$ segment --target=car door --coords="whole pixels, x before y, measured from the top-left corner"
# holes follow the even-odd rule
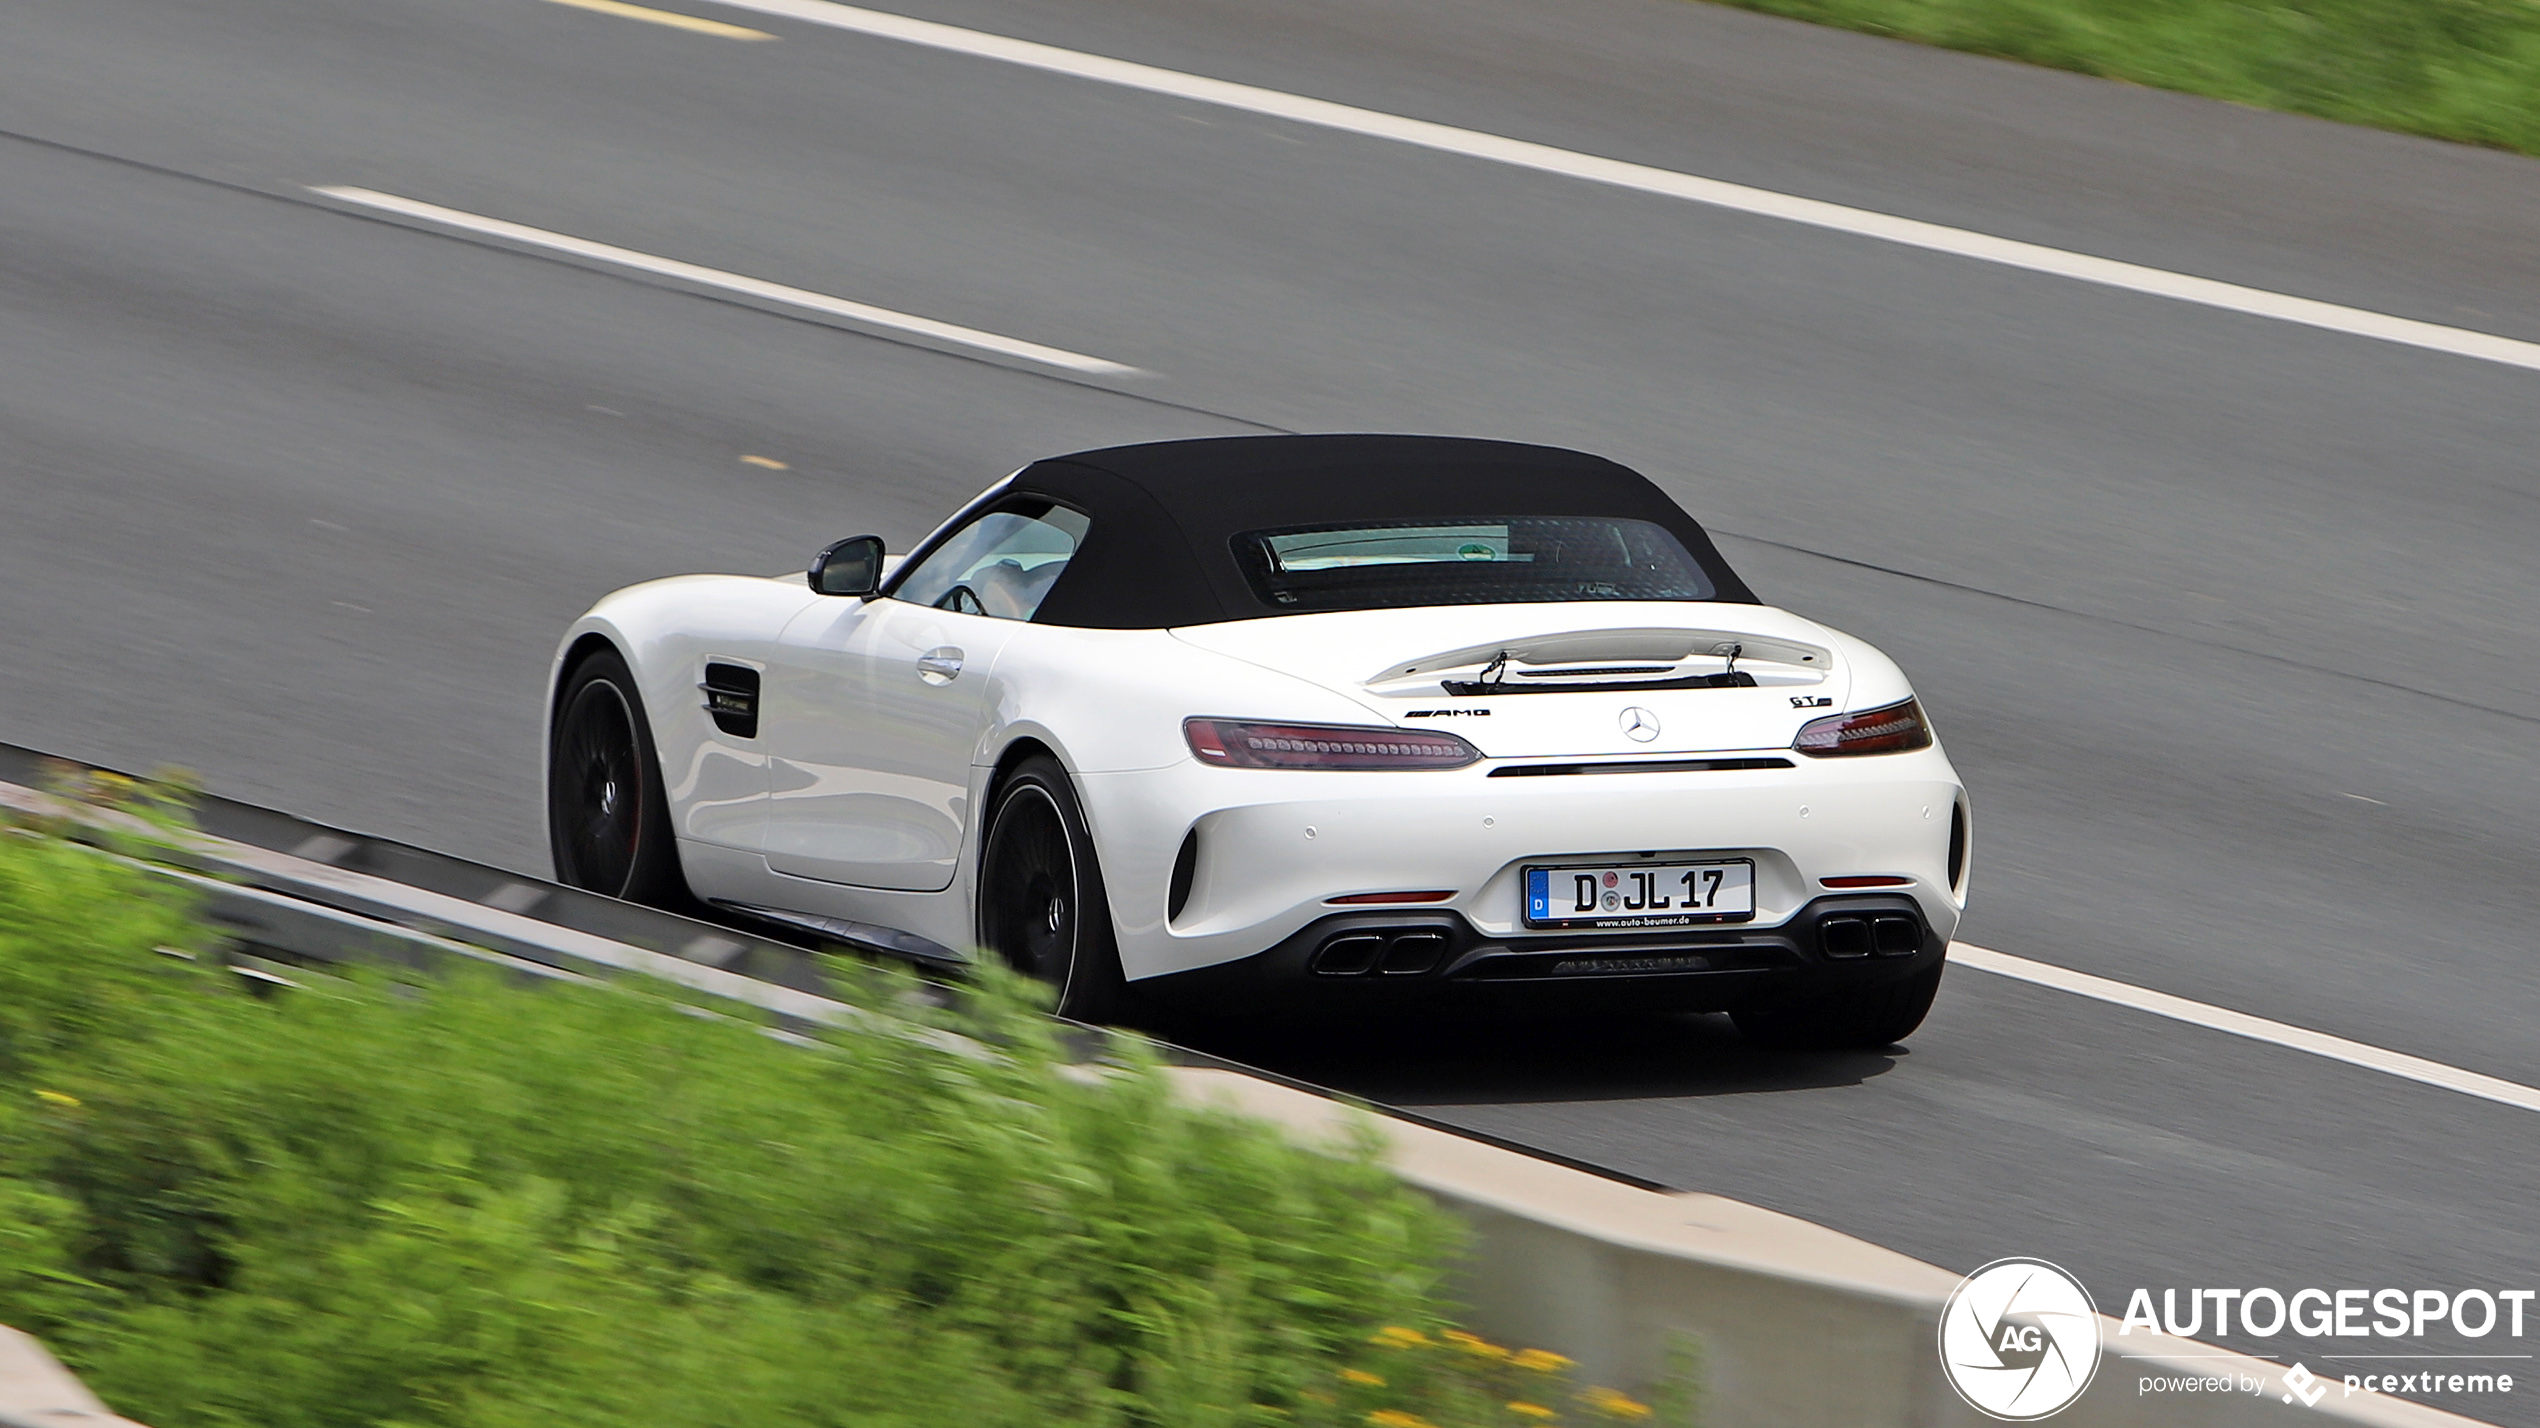
[[[772,872],[872,888],[935,891],[950,887],[976,814],[969,806],[972,768],[988,719],[987,674],[1005,643],[1033,613],[1084,535],[1084,517],[1044,499],[1019,498],[983,513],[916,557],[881,598],[823,600],[798,614],[781,636],[762,695],[770,774],[764,849]]]

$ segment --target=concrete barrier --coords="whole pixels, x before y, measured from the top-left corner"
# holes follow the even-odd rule
[[[1650,1191],[1235,1072],[1176,1067],[1170,1073],[1188,1098],[1274,1121],[1306,1141],[1339,1141],[1355,1126],[1375,1126],[1399,1175],[1458,1214],[1472,1229],[1471,1253],[1460,1284],[1473,1329],[1507,1343],[1549,1348],[1577,1360],[1587,1380],[1644,1392],[1660,1375],[1671,1338],[1688,1335],[1702,1350],[1705,1428],[1968,1428],[1996,1422],[1963,1403],[1943,1378],[1937,1345],[1940,1314],[1959,1275],[1803,1220],[1714,1195]],[[2400,1428],[2466,1428],[2476,1421],[2397,1398],[2332,1389],[2314,1408],[2287,1401],[2283,1366],[2164,1335],[2117,1336],[2118,1321],[2104,1318],[2106,1348],[2093,1386],[2051,1421],[2068,1428],[2235,1428],[2323,1421]],[[2160,1397],[2136,1392],[2142,1375],[2217,1377],[2227,1372],[2264,1385],[2261,1392]]]
[[[0,1327],[0,1428],[141,1428],[114,1414],[35,1339],[15,1329]]]

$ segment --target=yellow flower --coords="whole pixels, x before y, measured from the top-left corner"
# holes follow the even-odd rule
[[[40,1099],[49,1103],[65,1107],[78,1107],[83,1103],[77,1098],[68,1094],[46,1089],[38,1089],[33,1093]]]
[[[1353,1367],[1342,1370],[1340,1376],[1345,1382],[1373,1387],[1385,1387],[1386,1380],[1377,1374]]]
[[[1371,1337],[1369,1342],[1380,1346],[1392,1348],[1412,1348],[1429,1346],[1431,1341],[1426,1334],[1415,1328],[1400,1326],[1388,1326]]]
[[[1588,1403],[1596,1410],[1613,1417],[1632,1420],[1647,1419],[1653,1412],[1650,1406],[1611,1389],[1599,1387],[1590,1390],[1586,1396]]]
[[[1411,1413],[1390,1409],[1382,1409],[1370,1413],[1365,1421],[1373,1428],[1434,1428],[1424,1419]]]
[[[1455,1330],[1444,1331],[1442,1337],[1464,1352],[1477,1357],[1496,1361],[1509,1359],[1509,1351],[1466,1332]]]
[[[1512,1361],[1518,1367],[1539,1372],[1552,1373],[1563,1371],[1573,1366],[1573,1360],[1554,1352],[1538,1349],[1526,1349],[1515,1354]]]
[[[1511,1400],[1506,1405],[1511,1411],[1523,1417],[1540,1421],[1553,1419],[1556,1415],[1555,1410],[1543,1405],[1521,1400]]]

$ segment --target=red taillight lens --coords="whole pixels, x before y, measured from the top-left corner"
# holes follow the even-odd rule
[[[1191,717],[1183,725],[1188,744],[1201,763],[1235,767],[1301,769],[1448,769],[1462,767],[1481,759],[1480,751],[1452,734],[1396,730],[1391,728],[1255,722]]]
[[[1917,701],[1910,698],[1902,702],[1867,711],[1826,717],[1810,721],[1801,728],[1792,746],[1797,752],[1818,757],[1845,756],[1904,752],[1929,747],[1934,739]]]

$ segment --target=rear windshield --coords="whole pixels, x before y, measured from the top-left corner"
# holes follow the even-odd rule
[[[1599,600],[1710,600],[1716,586],[1679,540],[1661,526],[1639,520],[1585,517],[1514,517],[1507,518],[1359,523],[1251,531],[1234,537],[1235,556],[1265,604],[1296,612],[1488,603]]]

